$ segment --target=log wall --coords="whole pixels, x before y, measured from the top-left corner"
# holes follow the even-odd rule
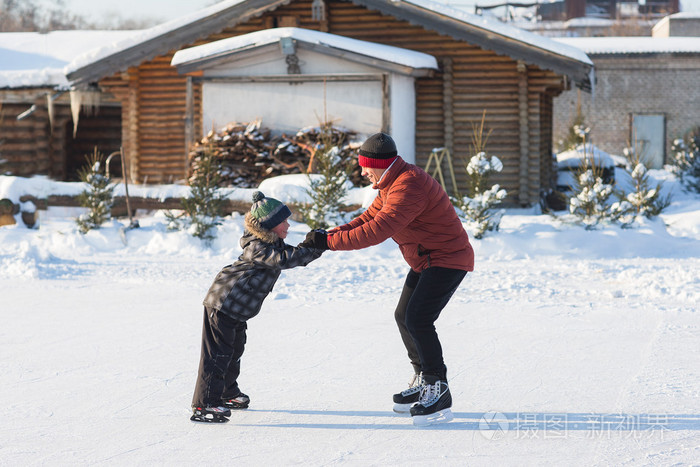
[[[0,168],[3,173],[7,172],[17,176],[46,175],[57,180],[78,180],[77,170],[84,165],[86,155],[92,153],[94,146],[106,156],[110,152],[119,148],[121,120],[118,107],[109,102],[99,108],[94,115],[86,115],[81,112],[79,129],[75,139],[73,135],[73,126],[69,100],[67,93],[56,99],[53,104],[53,126],[50,122],[49,117],[47,94],[53,94],[53,90],[23,90],[21,91],[3,91],[0,95],[0,159],[7,161]],[[33,104],[36,108],[30,115],[18,121],[16,117],[28,110]]]
[[[5,161],[0,168],[3,173],[9,172],[14,175],[27,176],[36,174],[51,175],[56,171],[53,165],[54,159],[50,152],[54,145],[49,124],[46,95],[51,91],[47,90],[4,90],[0,92],[0,159]],[[33,105],[36,109],[21,120],[16,120],[18,116],[29,110]],[[56,113],[61,114],[60,108]]]
[[[187,165],[185,131],[186,115],[187,77],[180,75],[170,64],[174,51],[167,55],[158,57],[122,73],[101,81],[100,85],[103,90],[114,95],[121,102],[122,114],[122,139],[130,180],[135,183],[171,183],[185,178]],[[201,127],[201,85],[194,84],[195,128]]]

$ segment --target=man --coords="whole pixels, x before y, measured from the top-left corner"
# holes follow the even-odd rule
[[[400,413],[410,413],[416,425],[450,421],[453,417],[450,408],[452,404],[441,347],[435,328],[434,323],[467,273],[473,270],[474,254],[466,233],[447,195],[438,182],[417,166],[407,163],[399,156],[393,139],[388,134],[378,133],[368,138],[360,148],[358,159],[362,172],[379,192],[370,207],[357,218],[326,233],[321,231],[310,232],[302,246],[334,250],[355,250],[378,244],[391,237],[396,242],[410,267],[395,314],[400,333],[415,373],[408,389],[394,396],[394,410]]]

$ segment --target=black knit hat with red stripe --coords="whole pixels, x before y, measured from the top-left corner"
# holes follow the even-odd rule
[[[394,161],[398,155],[396,146],[394,140],[388,135],[384,133],[376,133],[368,138],[362,145],[359,150],[358,162],[361,167],[383,169],[388,168]]]

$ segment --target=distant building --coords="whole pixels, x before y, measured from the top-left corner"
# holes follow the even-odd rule
[[[510,23],[532,32],[551,37],[577,37],[649,35],[652,27],[660,18],[679,12],[679,0],[625,2],[614,0],[562,0],[551,2],[506,2],[498,4],[484,5],[476,4],[475,13],[487,16],[495,16],[502,21]]]
[[[666,163],[672,142],[700,124],[700,89],[698,77],[700,73],[700,13],[678,13],[661,19],[652,30],[652,37],[601,37],[559,38],[560,42],[580,48],[594,61],[596,72],[596,80],[592,94],[567,91],[554,99],[554,145],[565,137],[579,105],[591,132],[593,143],[609,153],[620,154],[626,146],[642,149],[649,166],[659,168]]]

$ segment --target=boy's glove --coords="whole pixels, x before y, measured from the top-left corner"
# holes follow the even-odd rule
[[[298,245],[300,247],[313,248],[321,250],[328,250],[329,248],[327,242],[327,233],[322,230],[313,230],[308,233],[304,241]]]

